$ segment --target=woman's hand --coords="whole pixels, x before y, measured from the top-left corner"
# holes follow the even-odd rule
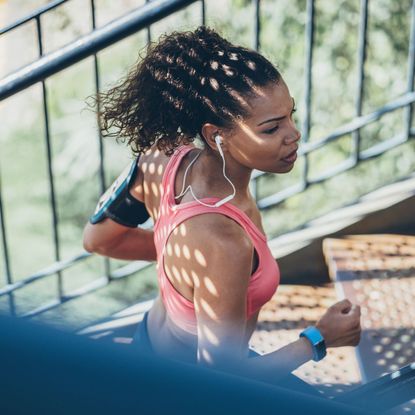
[[[360,340],[361,332],[360,318],[361,314],[359,305],[353,305],[347,298],[331,306],[315,325],[320,331],[325,341],[326,347],[357,346]]]

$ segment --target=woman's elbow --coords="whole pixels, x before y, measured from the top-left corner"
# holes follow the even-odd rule
[[[94,234],[92,226],[94,226],[89,223],[87,223],[84,229],[83,234],[83,247],[87,252],[92,253],[97,253],[101,250],[100,249],[97,243],[96,238],[94,238]]]

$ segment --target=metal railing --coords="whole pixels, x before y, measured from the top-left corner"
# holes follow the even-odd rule
[[[60,249],[60,236],[58,232],[58,217],[56,207],[55,187],[50,144],[49,119],[45,79],[58,72],[90,56],[94,57],[95,90],[100,91],[100,76],[97,57],[97,52],[141,30],[147,30],[147,40],[151,41],[151,32],[150,25],[193,3],[201,3],[201,23],[205,24],[206,16],[205,0],[146,0],[146,4],[122,17],[100,28],[96,27],[94,0],[90,0],[91,14],[91,33],[84,36],[54,52],[44,55],[42,44],[42,28],[40,16],[70,0],[61,0],[53,2],[11,25],[0,30],[0,35],[7,33],[32,20],[36,21],[39,55],[39,59],[0,80],[0,101],[17,93],[38,82],[42,83],[43,112],[47,150],[48,175],[52,216],[55,263],[48,267],[17,282],[13,281],[8,250],[6,221],[2,204],[1,185],[0,180],[0,217],[2,250],[5,266],[5,275],[6,285],[0,289],[0,297],[8,295],[11,314],[16,314],[13,296],[14,291],[43,278],[56,274],[58,281],[57,299],[19,316],[30,317],[51,309],[63,303],[105,286],[114,280],[123,278],[149,265],[139,260],[110,273],[109,259],[105,259],[105,272],[103,276],[75,291],[65,293],[62,286],[62,271],[89,257],[88,253],[82,252],[74,257],[62,260]],[[305,36],[305,64],[304,84],[305,88],[302,130],[303,143],[299,151],[305,162],[301,182],[270,196],[258,199],[256,181],[265,173],[254,171],[252,177],[252,188],[259,209],[265,209],[275,206],[288,198],[305,190],[311,185],[322,182],[342,172],[352,169],[362,161],[375,157],[407,141],[415,135],[412,125],[412,106],[415,100],[415,94],[413,86],[415,62],[415,0],[412,2],[408,63],[407,93],[369,114],[362,114],[362,100],[365,77],[364,67],[366,59],[367,41],[368,0],[361,0],[359,32],[358,65],[358,81],[356,87],[355,118],[316,142],[309,142],[311,119],[312,76],[315,23],[315,0],[307,0]],[[405,107],[405,131],[362,152],[360,148],[360,129],[379,120],[383,115]],[[350,157],[335,167],[313,178],[309,178],[309,155],[320,148],[351,133],[353,145]],[[261,20],[261,0],[253,0],[255,20],[253,47],[260,50]],[[106,188],[105,177],[104,150],[101,136],[98,136],[99,144],[100,165],[99,169],[100,187],[103,192]]]

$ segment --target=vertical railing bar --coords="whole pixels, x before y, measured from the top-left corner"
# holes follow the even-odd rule
[[[151,40],[151,29],[150,25],[148,26],[147,27],[147,43],[150,44]],[[152,0],[146,0],[146,4],[150,2]]]
[[[360,5],[359,39],[358,40],[358,74],[355,104],[355,115],[358,117],[362,115],[363,97],[364,90],[365,72],[364,68],[365,66],[367,51],[367,37],[368,15],[368,6],[369,0],[361,0]],[[352,133],[352,147],[351,152],[354,159],[355,165],[359,164],[361,139],[360,128]]]
[[[201,19],[202,21],[202,25],[205,26],[206,24],[206,9],[205,0],[201,0],[201,11],[202,17],[201,15],[202,19]]]
[[[100,108],[101,108],[99,95],[100,87],[100,79],[98,58],[97,53],[93,53],[94,65],[95,92],[97,97],[97,118],[98,134],[99,156],[100,157],[99,172],[100,188],[102,195],[106,189],[105,173],[104,152],[104,148],[103,139],[100,127]],[[95,30],[96,28],[96,15],[95,0],[90,0],[91,10],[91,19],[92,29]],[[110,279],[110,261],[108,257],[103,257],[104,272],[106,277],[109,282]]]
[[[413,0],[412,4],[411,13],[410,38],[408,52],[408,65],[407,88],[407,92],[411,92],[414,91],[415,60],[415,0]],[[410,137],[412,118],[413,104],[411,104],[406,107],[405,120],[405,134],[407,141]]]
[[[306,11],[307,18],[305,31],[306,33],[306,41],[305,52],[306,56],[305,71],[305,83],[304,106],[304,117],[302,125],[302,138],[304,142],[308,142],[309,140],[311,121],[311,107],[312,85],[312,74],[313,56],[315,16],[315,9],[314,0],[307,0]],[[303,185],[304,189],[308,187],[308,182],[309,160],[308,155],[304,155]]]
[[[55,189],[52,164],[52,155],[49,122],[49,116],[47,102],[47,94],[46,81],[42,79],[42,98],[44,117],[45,137],[47,150],[48,176],[50,189],[50,201],[52,209],[52,214],[53,234],[55,253],[55,261],[60,261],[60,249],[58,229],[58,221]],[[38,40],[39,56],[42,57],[43,55],[42,30],[40,16],[36,17],[36,21]],[[62,271],[57,271],[58,287],[58,295],[61,300],[63,296],[63,290]]]
[[[254,44],[253,46],[255,50],[259,51],[261,45],[260,44],[260,34],[261,30],[260,13],[260,0],[253,0],[254,5],[255,9],[255,15],[254,38]],[[258,200],[258,184],[257,182],[258,178],[254,177],[256,178],[251,179],[250,184],[250,191],[255,201]]]
[[[1,183],[1,174],[0,177],[0,222],[2,239],[3,255],[5,265],[6,283],[11,285],[13,282],[10,264],[10,259],[8,249],[5,221],[4,210],[2,200],[1,192],[2,188]],[[15,305],[13,293],[8,294],[9,310],[11,315],[14,316],[16,315]]]
[[[255,24],[254,43],[254,47],[256,51],[259,51],[260,47],[260,34],[261,30],[260,11],[260,0],[252,0],[254,1],[255,9]]]

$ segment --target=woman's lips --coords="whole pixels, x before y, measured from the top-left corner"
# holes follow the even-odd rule
[[[297,150],[296,150],[290,154],[290,155],[285,158],[282,159],[282,161],[287,162],[285,163],[291,164],[295,162],[297,158]]]

